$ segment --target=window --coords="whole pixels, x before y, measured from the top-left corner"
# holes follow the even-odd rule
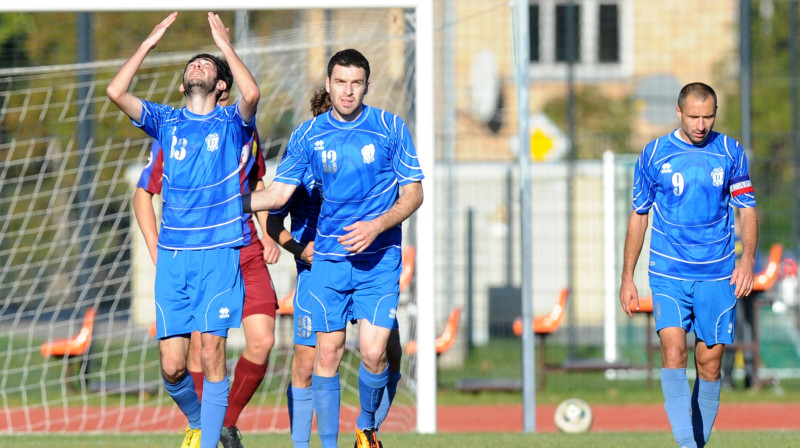
[[[613,79],[632,75],[632,40],[632,0],[529,0],[529,18],[531,74],[531,79],[558,79],[566,76],[569,62],[571,57],[576,78],[584,80]]]
[[[618,6],[614,4],[602,4],[599,9],[599,24],[598,22],[599,37],[598,60],[602,63],[616,63],[620,62],[619,55],[619,38],[620,40],[618,13]]]
[[[557,4],[555,18],[555,60],[558,62],[569,62],[571,56],[573,62],[580,62],[580,5],[574,4]]]
[[[540,44],[539,11],[540,9],[538,4],[532,4],[529,8],[529,32],[530,58],[531,62],[539,62],[540,58]]]

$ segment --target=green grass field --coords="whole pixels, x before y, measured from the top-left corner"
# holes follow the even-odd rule
[[[380,437],[386,448],[397,447],[453,448],[517,447],[558,448],[617,448],[635,447],[662,448],[671,448],[675,445],[669,432],[615,433],[590,433],[575,435],[546,433],[538,434],[494,434],[490,433],[472,434],[440,434],[430,435],[408,434],[385,434]],[[173,448],[180,443],[180,435],[172,434],[126,434],[122,435],[37,435],[3,436],[0,440],[0,447],[29,448],[84,448],[101,447],[130,448],[136,447]],[[728,432],[714,433],[709,445],[730,448],[771,447],[800,447],[800,432],[760,432]],[[292,448],[288,434],[276,435],[246,434],[242,441],[246,447]],[[350,446],[350,434],[341,434],[340,446]],[[311,447],[319,447],[319,441],[312,438]]]

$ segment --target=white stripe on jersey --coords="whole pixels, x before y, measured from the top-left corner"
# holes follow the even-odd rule
[[[212,208],[224,204],[241,197],[241,194],[237,194],[223,201],[205,206],[196,207],[175,207],[169,206],[168,208],[172,210],[198,210],[206,208]],[[164,201],[164,204],[167,204],[167,201]]]
[[[162,220],[162,228],[178,231],[191,231],[204,230],[211,229],[219,227],[241,220],[241,216],[237,216],[237,217],[233,219],[226,222],[216,224],[208,226],[196,227],[172,227],[164,225]]]

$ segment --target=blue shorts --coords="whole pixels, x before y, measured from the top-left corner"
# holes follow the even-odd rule
[[[728,280],[710,281],[685,281],[656,276],[650,276],[650,284],[653,295],[654,316],[656,324],[656,331],[669,327],[682,327],[687,333],[694,331],[698,339],[704,341],[707,346],[733,343],[735,330],[737,299],[735,295],[735,285],[730,285]]]
[[[155,294],[157,337],[162,338],[180,335],[187,335],[194,331],[207,332],[226,337],[228,328],[240,328],[244,296],[244,285],[240,267],[239,248],[224,248],[201,250],[166,250],[159,248],[156,270]]]
[[[293,341],[295,345],[312,346],[316,346],[316,335],[312,329],[311,308],[311,298],[309,290],[311,271],[310,267],[297,263],[297,278],[293,300],[294,314],[294,334]]]
[[[399,298],[399,279],[402,268],[400,258],[385,254],[381,259],[366,261],[346,261],[315,260],[312,268],[310,292],[312,299],[313,331],[330,332],[344,329],[350,319],[365,319],[373,325],[391,329],[396,326],[396,314]]]

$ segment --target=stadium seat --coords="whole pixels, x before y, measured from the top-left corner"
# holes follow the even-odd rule
[[[779,268],[781,265],[781,260],[783,249],[781,244],[773,244],[771,248],[767,264],[762,272],[756,273],[754,281],[753,291],[766,291],[772,288],[776,282],[779,275]]]
[[[80,358],[80,363],[75,363],[69,362],[70,370],[74,369],[73,365],[77,364],[78,372],[71,372],[71,377],[77,377],[82,384],[85,382],[85,376],[88,370],[89,356],[96,313],[95,308],[89,308],[85,314],[81,329],[78,334],[70,338],[65,338],[57,339],[43,343],[40,348],[40,352],[45,359],[50,357],[65,358]]]
[[[286,295],[278,300],[279,307],[277,311],[277,315],[281,315],[288,316],[293,315],[293,299],[295,292],[294,286],[291,291]]]
[[[435,347],[436,345],[436,354],[439,355],[449,350],[452,346],[457,335],[461,311],[461,307],[456,307],[451,312],[449,316],[444,330],[440,336],[436,338]],[[416,352],[417,346],[415,339],[406,343],[406,353],[413,356]]]
[[[634,313],[646,314],[646,347],[646,369],[647,387],[652,388],[653,357],[656,352],[660,351],[659,347],[653,343],[653,320],[652,316],[653,312],[653,301],[652,296],[643,296],[639,298],[639,309],[630,309]]]
[[[402,269],[399,282],[400,292],[404,292],[408,290],[411,284],[413,278],[415,265],[415,259],[416,251],[414,246],[406,246],[402,252]]]
[[[539,341],[538,356],[538,368],[539,374],[537,380],[537,389],[541,390],[545,385],[546,379],[546,372],[548,368],[546,361],[546,338],[558,330],[563,320],[567,300],[570,294],[570,288],[565,288],[560,291],[559,297],[549,314],[542,316],[535,316],[533,320],[533,331]],[[519,338],[522,334],[523,328],[521,316],[514,320],[512,328],[514,333]]]
[[[781,244],[772,244],[766,265],[762,271],[755,273],[752,293],[747,297],[739,299],[753,301],[739,306],[752,306],[752,332],[751,339],[737,340],[731,345],[726,346],[727,356],[734,356],[737,349],[752,353],[752,376],[751,380],[754,387],[760,387],[764,384],[771,384],[774,380],[767,378],[762,378],[759,373],[760,355],[760,305],[772,302],[771,296],[766,293],[773,288],[783,272],[781,268],[785,260],[782,260],[783,248]]]

